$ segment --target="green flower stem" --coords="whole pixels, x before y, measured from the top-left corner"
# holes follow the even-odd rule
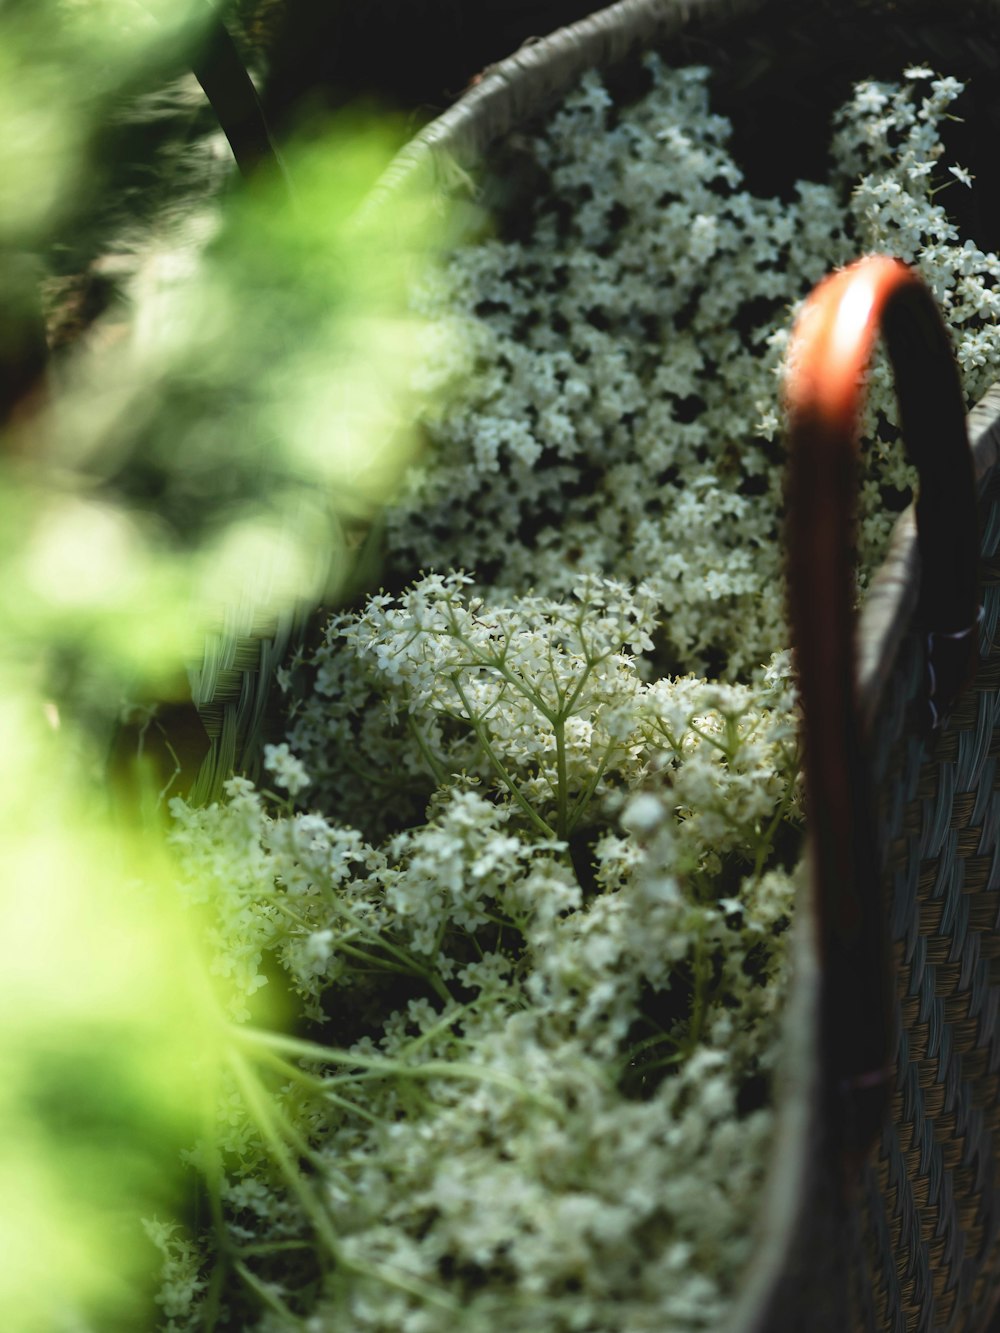
[[[213,1333],[217,1326],[222,1307],[222,1294],[230,1267],[230,1256],[219,1242],[216,1260],[212,1267],[201,1311],[201,1326],[204,1333]]]
[[[801,767],[802,753],[797,747],[794,756],[786,756],[785,770],[787,774],[787,781],[784,793],[769,823],[756,852],[753,872],[755,880],[760,881],[773,848],[773,841],[778,829],[787,817],[794,799],[796,778]]]
[[[357,933],[390,956],[395,962],[368,953],[343,939],[337,940],[336,950],[357,959],[376,971],[392,971],[403,975],[414,976],[424,981],[444,1003],[452,1003],[454,998],[441,977],[415,960],[408,952],[392,942],[389,937],[368,926],[349,910],[342,901],[336,901],[336,910],[349,921]],[[306,930],[312,930],[311,924],[299,918],[299,924]],[[287,913],[294,916],[294,911],[285,904],[280,904]]]
[[[692,720],[689,724],[689,730],[710,745],[720,751],[727,761],[731,760],[732,756],[732,751],[729,746],[698,727]]]
[[[250,1069],[237,1051],[230,1049],[229,1059],[245,1100],[271,1153],[327,1251],[341,1269],[380,1281],[431,1303],[441,1305],[454,1313],[457,1308],[455,1302],[440,1290],[418,1279],[381,1265],[365,1265],[349,1258],[342,1252],[338,1238],[323,1207],[305,1178],[295,1165],[275,1128],[272,1117],[275,1109]]]
[[[497,948],[499,951],[500,941],[500,931],[512,927],[523,937],[527,934],[529,918],[527,914],[518,915],[512,912],[507,916],[500,916],[494,913],[484,910],[483,915],[488,923],[498,926]],[[472,937],[474,943],[479,950],[481,957],[483,952],[481,947],[476,939]]]
[[[596,790],[605,773],[609,759],[614,747],[614,741],[610,739],[591,779],[587,783],[577,799],[568,815],[567,826],[567,835],[573,831],[593,797]]]
[[[598,663],[600,659],[593,661],[587,659],[587,669],[579,678],[569,696],[562,701],[558,714],[559,720],[563,722],[571,716],[593,669]]]
[[[237,1259],[233,1264],[234,1269],[247,1286],[251,1288],[263,1304],[274,1313],[282,1317],[290,1328],[295,1322],[293,1314],[280,1298],[272,1285],[264,1283],[253,1273],[245,1263]]]
[[[294,910],[290,905],[286,899],[278,897],[274,901],[275,905],[282,914],[303,930],[311,933],[313,927],[311,923],[302,915]]]
[[[436,932],[434,944],[432,952],[432,957],[438,957],[442,954],[445,937],[450,923],[447,917],[443,916]]]
[[[308,1162],[313,1168],[321,1172],[324,1170],[324,1158],[314,1150],[302,1133],[285,1112],[277,1098],[271,1095],[271,1105],[274,1121],[291,1147],[295,1150],[300,1160]]]
[[[416,964],[402,963],[370,954],[360,947],[349,944],[342,939],[336,942],[335,950],[368,965],[369,970],[377,972],[393,972],[399,974],[411,976],[419,976],[429,980],[428,975],[423,969],[418,968]]]
[[[692,1051],[682,1050],[656,1060],[652,1060],[643,1064],[642,1073],[651,1072],[658,1069],[673,1067],[682,1063],[690,1058]]]
[[[449,1029],[460,1017],[473,1012],[485,1003],[495,998],[495,993],[488,994],[482,993],[474,999],[458,1007],[446,1011],[437,1022],[405,1044],[401,1049],[407,1054],[411,1054],[419,1049],[429,1041]]]
[[[397,1062],[388,1061],[381,1067],[373,1066],[366,1071],[346,1076],[335,1076],[332,1081],[360,1082],[386,1077],[395,1077],[418,1082],[440,1078],[448,1080],[480,1082],[493,1085],[512,1093],[524,1101],[538,1105],[556,1116],[561,1116],[565,1107],[555,1098],[531,1089],[517,1079],[489,1067],[456,1061],[430,1061],[412,1067]]]
[[[560,1115],[564,1109],[558,1100],[529,1088],[513,1077],[490,1067],[462,1062],[432,1061],[414,1066],[383,1056],[372,1056],[330,1048],[277,1033],[266,1032],[259,1029],[232,1027],[231,1032],[237,1041],[257,1047],[261,1046],[284,1051],[304,1060],[342,1066],[366,1072],[349,1075],[347,1081],[355,1081],[368,1077],[395,1077],[420,1081],[438,1078],[490,1083]]]
[[[523,678],[519,676],[506,665],[505,657],[483,657],[478,655],[475,647],[462,633],[456,633],[453,637],[471,652],[472,660],[468,663],[459,663],[459,667],[475,668],[482,667],[493,670],[521,696],[525,699],[551,724],[555,723],[558,712],[549,707],[540,693],[532,689]]]
[[[446,787],[449,777],[431,750],[421,730],[417,724],[414,713],[407,711],[407,725],[422,755],[439,787]]]
[[[223,1171],[221,1157],[216,1144],[215,1109],[219,1101],[218,1078],[218,1067],[213,1064],[211,1078],[211,1091],[207,1089],[202,1109],[204,1127],[203,1132],[201,1162],[216,1248],[216,1259],[212,1267],[201,1311],[203,1333],[213,1333],[221,1314],[223,1294],[230,1269],[232,1248],[225,1222],[221,1195]]]
[[[694,948],[693,993],[688,1037],[684,1045],[682,1059],[693,1053],[701,1039],[707,1005],[707,989],[710,973],[708,953],[705,944],[703,925],[699,925],[696,932]]]
[[[255,1058],[263,1061],[290,1080],[294,1081],[307,1088],[312,1092],[349,1113],[365,1120],[375,1126],[380,1126],[384,1123],[382,1119],[358,1104],[332,1091],[328,1081],[319,1076],[308,1073],[297,1065],[285,1060],[274,1051],[263,1047],[257,1050]]]
[[[667,747],[675,759],[679,761],[683,759],[683,749],[682,745],[667,727],[658,721],[654,726],[643,728],[643,737],[646,744],[649,748],[655,748],[658,739],[665,741]]]
[[[266,1241],[241,1244],[233,1247],[234,1252],[244,1257],[265,1256],[276,1253],[312,1250],[311,1242],[304,1240],[289,1239],[281,1241]]]
[[[568,817],[567,764],[565,740],[565,722],[561,719],[554,727],[556,750],[557,780],[557,814],[556,831],[559,838],[564,840],[568,837],[569,826]]]
[[[623,1057],[623,1062],[627,1063],[647,1050],[666,1044],[673,1046],[675,1050],[680,1051],[680,1044],[668,1032],[660,1031],[630,1046]]]
[[[546,837],[562,841],[558,834],[534,809],[524,796],[520,789],[495,752],[479,720],[474,714],[456,672],[450,678],[468,715],[469,721],[494,770],[507,787],[516,802],[529,819],[535,828]]]
[[[248,1109],[253,1117],[269,1151],[303,1209],[317,1236],[335,1261],[342,1262],[340,1243],[322,1206],[304,1177],[291,1158],[285,1144],[275,1128],[272,1102],[234,1045],[228,1052],[228,1059]]]
[[[389,972],[416,977],[424,981],[444,1003],[452,1003],[454,998],[441,977],[436,973],[416,963],[405,951],[392,947],[387,940],[379,937],[378,942],[389,953],[403,961],[397,963],[368,954],[356,947],[341,943],[337,946],[340,951],[367,963],[376,971]]]

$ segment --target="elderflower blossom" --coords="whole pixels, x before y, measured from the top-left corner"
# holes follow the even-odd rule
[[[296,796],[310,785],[310,777],[301,761],[292,754],[287,743],[283,742],[279,745],[268,744],[264,746],[263,760],[265,769],[272,773],[277,784],[287,790],[290,796]]]
[[[317,1317],[383,1329],[392,1318],[443,1328],[419,1294],[401,1295],[388,1277],[400,1268],[438,1289],[443,1261],[468,1325],[514,1330],[589,1307],[603,1327],[620,1315],[680,1320],[695,1292],[718,1315],[752,1240],[741,1219],[762,1184],[771,1113],[759,1100],[742,1108],[738,1133],[727,1126],[747,1087],[768,1081],[777,1061],[786,936],[794,885],[775,841],[800,825],[796,746],[787,659],[777,659],[750,684],[720,685],[691,676],[644,681],[636,652],[650,653],[657,627],[648,590],[585,577],[567,601],[528,595],[486,605],[466,575],[427,575],[396,597],[381,593],[356,614],[338,617],[308,664],[327,688],[330,659],[364,715],[392,697],[398,708],[383,713],[383,747],[365,758],[390,778],[404,749],[423,772],[425,817],[370,840],[332,813],[349,801],[350,783],[324,787],[327,812],[271,813],[245,780],[230,782],[228,801],[199,812],[175,800],[175,840],[191,871],[187,890],[213,914],[212,939],[221,959],[242,958],[246,1002],[277,964],[308,1017],[352,1058],[397,1071],[391,1079],[337,1074],[336,1103],[296,1099],[288,1106],[308,1134],[321,1125],[320,1172],[331,1172],[324,1202],[349,1261],[385,1280],[318,1296]],[[247,1237],[263,1247],[287,1234],[292,1200],[279,1187],[273,1208],[239,1217]],[[237,1113],[220,1130],[252,1168],[267,1157]],[[663,1247],[690,1255],[690,1281],[664,1276]],[[720,1237],[736,1267],[728,1277],[701,1270]],[[339,719],[311,745],[333,751],[344,739]],[[302,753],[316,715],[302,711],[293,750]],[[416,1070],[418,1115],[400,1070]],[[725,877],[729,895],[720,901],[712,878]],[[785,814],[762,826],[764,804]],[[704,822],[711,818],[714,847],[706,852]],[[759,898],[784,904],[769,916]]]
[[[456,250],[444,270],[418,288],[417,306],[453,335],[451,394],[427,418],[428,454],[389,519],[390,556],[397,570],[473,567],[493,594],[532,588],[549,596],[565,594],[580,570],[647,585],[662,612],[662,661],[670,668],[740,678],[786,640],[777,517],[782,501],[781,369],[792,317],[815,280],[862,252],[889,252],[915,264],[948,315],[970,405],[1000,372],[1000,327],[995,306],[999,259],[958,238],[941,186],[970,178],[963,165],[947,161],[940,129],[963,85],[912,66],[899,84],[862,82],[835,120],[829,181],[798,183],[793,200],[758,199],[747,191],[727,150],[729,125],[709,110],[706,70],[668,70],[649,55],[653,91],[625,112],[601,96],[599,75],[590,73],[531,144],[548,186],[520,204],[517,240],[494,239]],[[871,371],[865,412],[860,534],[867,569],[882,558],[895,512],[909,500],[915,477],[894,441],[898,418],[889,368],[880,353]]]
[[[788,973],[788,927],[802,870],[799,742],[781,590],[781,377],[791,315],[815,279],[861,250],[899,252],[917,265],[947,313],[970,400],[1000,370],[1000,261],[959,236],[937,194],[965,169],[946,160],[938,128],[961,85],[914,66],[900,84],[862,83],[835,121],[831,178],[799,184],[791,202],[752,197],[728,153],[729,124],[709,110],[704,70],[669,70],[650,56],[651,92],[627,108],[591,73],[529,144],[544,181],[514,242],[499,235],[461,249],[419,283],[414,301],[436,321],[423,369],[428,450],[388,519],[392,587],[331,618],[322,641],[287,673],[288,737],[264,761],[291,799],[281,804],[238,777],[207,811],[173,801],[173,839],[236,1018],[246,1025],[258,989],[284,986],[315,1043],[262,1047],[260,1072],[222,1082],[214,1148],[189,1154],[216,1180],[227,1245],[246,1247],[247,1286],[228,1297],[230,1322],[263,1333],[348,1327],[373,1333],[551,1333],[559,1329],[694,1330],[720,1326],[749,1258],[774,1122],[771,1094]],[[896,414],[884,358],[871,370],[861,517],[862,582],[888,537],[883,494],[906,498],[912,477],[892,443]],[[199,1327],[213,1238],[189,1245],[160,1230],[169,1329]]]

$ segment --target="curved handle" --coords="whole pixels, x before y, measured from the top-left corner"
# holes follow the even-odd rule
[[[809,297],[793,332],[786,391],[790,454],[788,482],[788,586],[793,642],[805,721],[805,763],[813,877],[824,980],[823,1021],[824,1058],[838,1108],[842,1149],[854,1160],[865,1152],[879,1126],[887,1098],[890,1049],[889,960],[878,874],[873,812],[856,698],[854,505],[856,492],[857,424],[863,389],[863,372],[881,328],[894,372],[904,442],[921,478],[916,513],[922,572],[918,619],[928,637],[928,721],[935,726],[970,670],[976,647],[978,540],[975,486],[960,382],[947,332],[930,293],[917,274],[900,260],[872,255],[826,278]]]

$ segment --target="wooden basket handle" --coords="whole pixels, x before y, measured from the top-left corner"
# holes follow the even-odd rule
[[[876,1134],[887,1101],[890,1057],[889,958],[879,880],[873,809],[857,702],[854,521],[859,418],[865,370],[877,332],[882,331],[893,369],[904,443],[920,477],[916,514],[922,574],[917,617],[928,643],[927,724],[937,726],[975,663],[979,540],[973,468],[960,381],[948,334],[931,294],[914,270],[895,258],[871,255],[826,278],[810,295],[793,332],[786,389],[789,447],[787,543],[790,618],[805,725],[805,768],[812,870],[824,990],[822,1018],[825,1067],[841,1123],[842,1149],[856,1162]]]

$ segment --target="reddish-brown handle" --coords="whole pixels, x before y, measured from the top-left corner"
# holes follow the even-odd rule
[[[913,269],[887,256],[870,256],[826,278],[809,297],[793,332],[786,392],[790,450],[788,496],[788,584],[792,632],[805,725],[805,766],[811,857],[824,975],[824,1055],[842,1121],[844,1151],[854,1160],[865,1151],[879,1125],[888,1094],[887,1069],[890,1057],[889,961],[878,873],[872,806],[856,698],[855,519],[858,420],[863,391],[863,373],[879,330],[883,333],[894,374],[904,443],[921,476],[916,512],[922,572],[919,618],[929,642],[928,719],[935,726],[974,661],[979,546],[973,465],[967,437],[963,396],[949,337],[930,292]]]

